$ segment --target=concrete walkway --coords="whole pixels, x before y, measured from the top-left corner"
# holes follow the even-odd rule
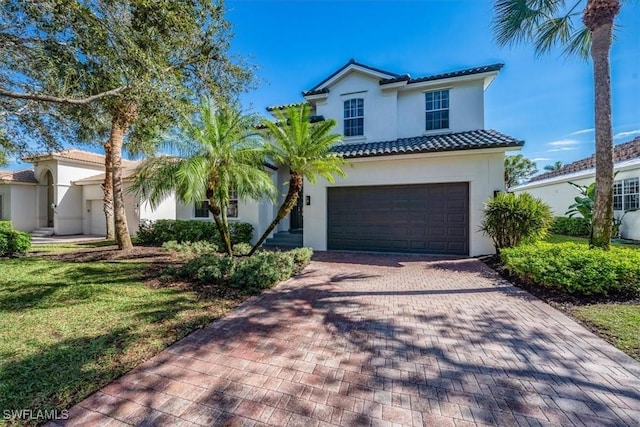
[[[44,237],[32,236],[32,244],[36,245],[41,244],[47,244],[70,243],[86,243],[100,241],[104,241],[106,236],[94,235],[66,235],[62,236],[56,235]]]
[[[503,280],[477,260],[405,256],[320,253],[303,274],[246,303],[224,319],[185,338],[71,409],[67,425],[233,425],[316,426],[321,425],[366,426],[372,425],[457,426],[492,425],[519,426],[559,425],[566,426],[640,426],[640,364],[612,347],[554,309]]]

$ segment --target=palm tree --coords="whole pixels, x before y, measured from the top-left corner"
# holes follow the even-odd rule
[[[527,180],[538,172],[535,162],[526,158],[521,153],[516,155],[509,155],[505,156],[504,165],[504,171],[505,187],[508,189],[521,183],[522,182]]]
[[[275,111],[276,123],[267,120],[263,121],[271,138],[265,149],[267,158],[279,165],[290,168],[290,175],[288,192],[275,217],[251,251],[249,255],[253,254],[262,244],[280,221],[288,215],[296,204],[305,179],[314,184],[318,175],[330,182],[334,182],[333,173],[345,177],[342,167],[344,160],[340,156],[331,151],[331,147],[342,139],[342,135],[331,133],[336,123],[333,119],[310,123],[309,108],[305,103],[299,106],[291,106],[282,111]]]
[[[238,197],[244,199],[260,199],[266,195],[272,197],[275,189],[269,174],[265,171],[263,159],[263,148],[260,137],[254,131],[254,122],[251,117],[243,116],[235,109],[228,107],[216,107],[209,99],[202,102],[199,120],[184,118],[181,131],[177,138],[171,138],[167,144],[169,148],[178,152],[180,157],[157,156],[147,159],[137,168],[135,181],[132,189],[155,208],[163,199],[175,192],[177,199],[185,203],[199,202],[206,199],[211,213],[224,243],[226,254],[233,256],[227,217],[227,208],[230,204],[230,192],[235,191]]]
[[[556,44],[563,45],[565,54],[577,54],[586,58],[590,54],[593,61],[595,97],[596,191],[591,246],[609,249],[611,236],[611,226],[613,215],[613,143],[611,117],[611,91],[609,58],[614,20],[620,9],[620,0],[496,0],[494,26],[497,42],[501,45],[526,41],[533,42],[536,52],[541,53],[547,52]]]
[[[560,170],[563,166],[563,162],[561,161],[557,161],[552,164],[544,166],[544,170],[547,171],[556,171]]]

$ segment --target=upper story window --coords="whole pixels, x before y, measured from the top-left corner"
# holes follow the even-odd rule
[[[640,178],[630,178],[623,180],[615,181],[614,184],[613,206],[614,210],[628,210],[640,208],[639,198],[640,192]]]
[[[208,200],[202,200],[204,201],[195,202],[194,207],[194,218],[210,218],[209,204]],[[231,189],[230,194],[230,202],[227,208],[227,218],[238,218],[238,199],[236,191]]]
[[[426,125],[426,131],[444,129],[449,129],[449,89],[445,90],[442,90],[425,93]]]
[[[351,99],[344,102],[344,136],[347,137],[364,135],[364,100],[361,98],[354,98],[356,99]]]

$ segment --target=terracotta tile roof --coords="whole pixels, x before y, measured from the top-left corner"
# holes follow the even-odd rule
[[[334,146],[332,150],[346,158],[353,158],[407,154],[464,150],[522,146],[525,142],[492,130],[476,130],[471,131],[405,138],[389,141],[357,143],[351,144],[347,143]]]
[[[527,182],[534,182],[555,177],[595,168],[595,153],[589,157],[571,163],[564,166],[560,170],[546,172],[532,178]],[[633,159],[640,158],[640,137],[638,137],[628,142],[613,146],[614,163],[617,163]]]
[[[31,168],[27,170],[13,171],[0,171],[0,181],[5,182],[33,183],[39,183],[35,177],[34,172]]]
[[[404,81],[408,81],[408,84],[452,78],[501,70],[505,64],[497,63],[499,64],[495,64],[484,66],[471,68],[457,71],[426,76],[418,78],[412,78],[407,74],[393,78],[388,79],[384,79],[379,82],[382,85]]]
[[[31,162],[53,159],[60,159],[76,161],[86,163],[97,164],[104,165],[104,155],[96,153],[75,149],[67,149],[57,152],[52,152],[40,154],[24,157],[23,160]],[[123,159],[123,165],[134,164],[137,162]]]

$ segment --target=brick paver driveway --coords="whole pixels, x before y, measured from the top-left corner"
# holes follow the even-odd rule
[[[640,425],[640,364],[619,352],[559,312],[502,280],[477,260],[406,256],[321,253],[301,275],[247,303],[224,319],[203,330],[197,331],[73,408],[69,423],[82,425],[125,424],[168,425],[247,425],[266,424],[279,426],[354,425],[539,425]]]

